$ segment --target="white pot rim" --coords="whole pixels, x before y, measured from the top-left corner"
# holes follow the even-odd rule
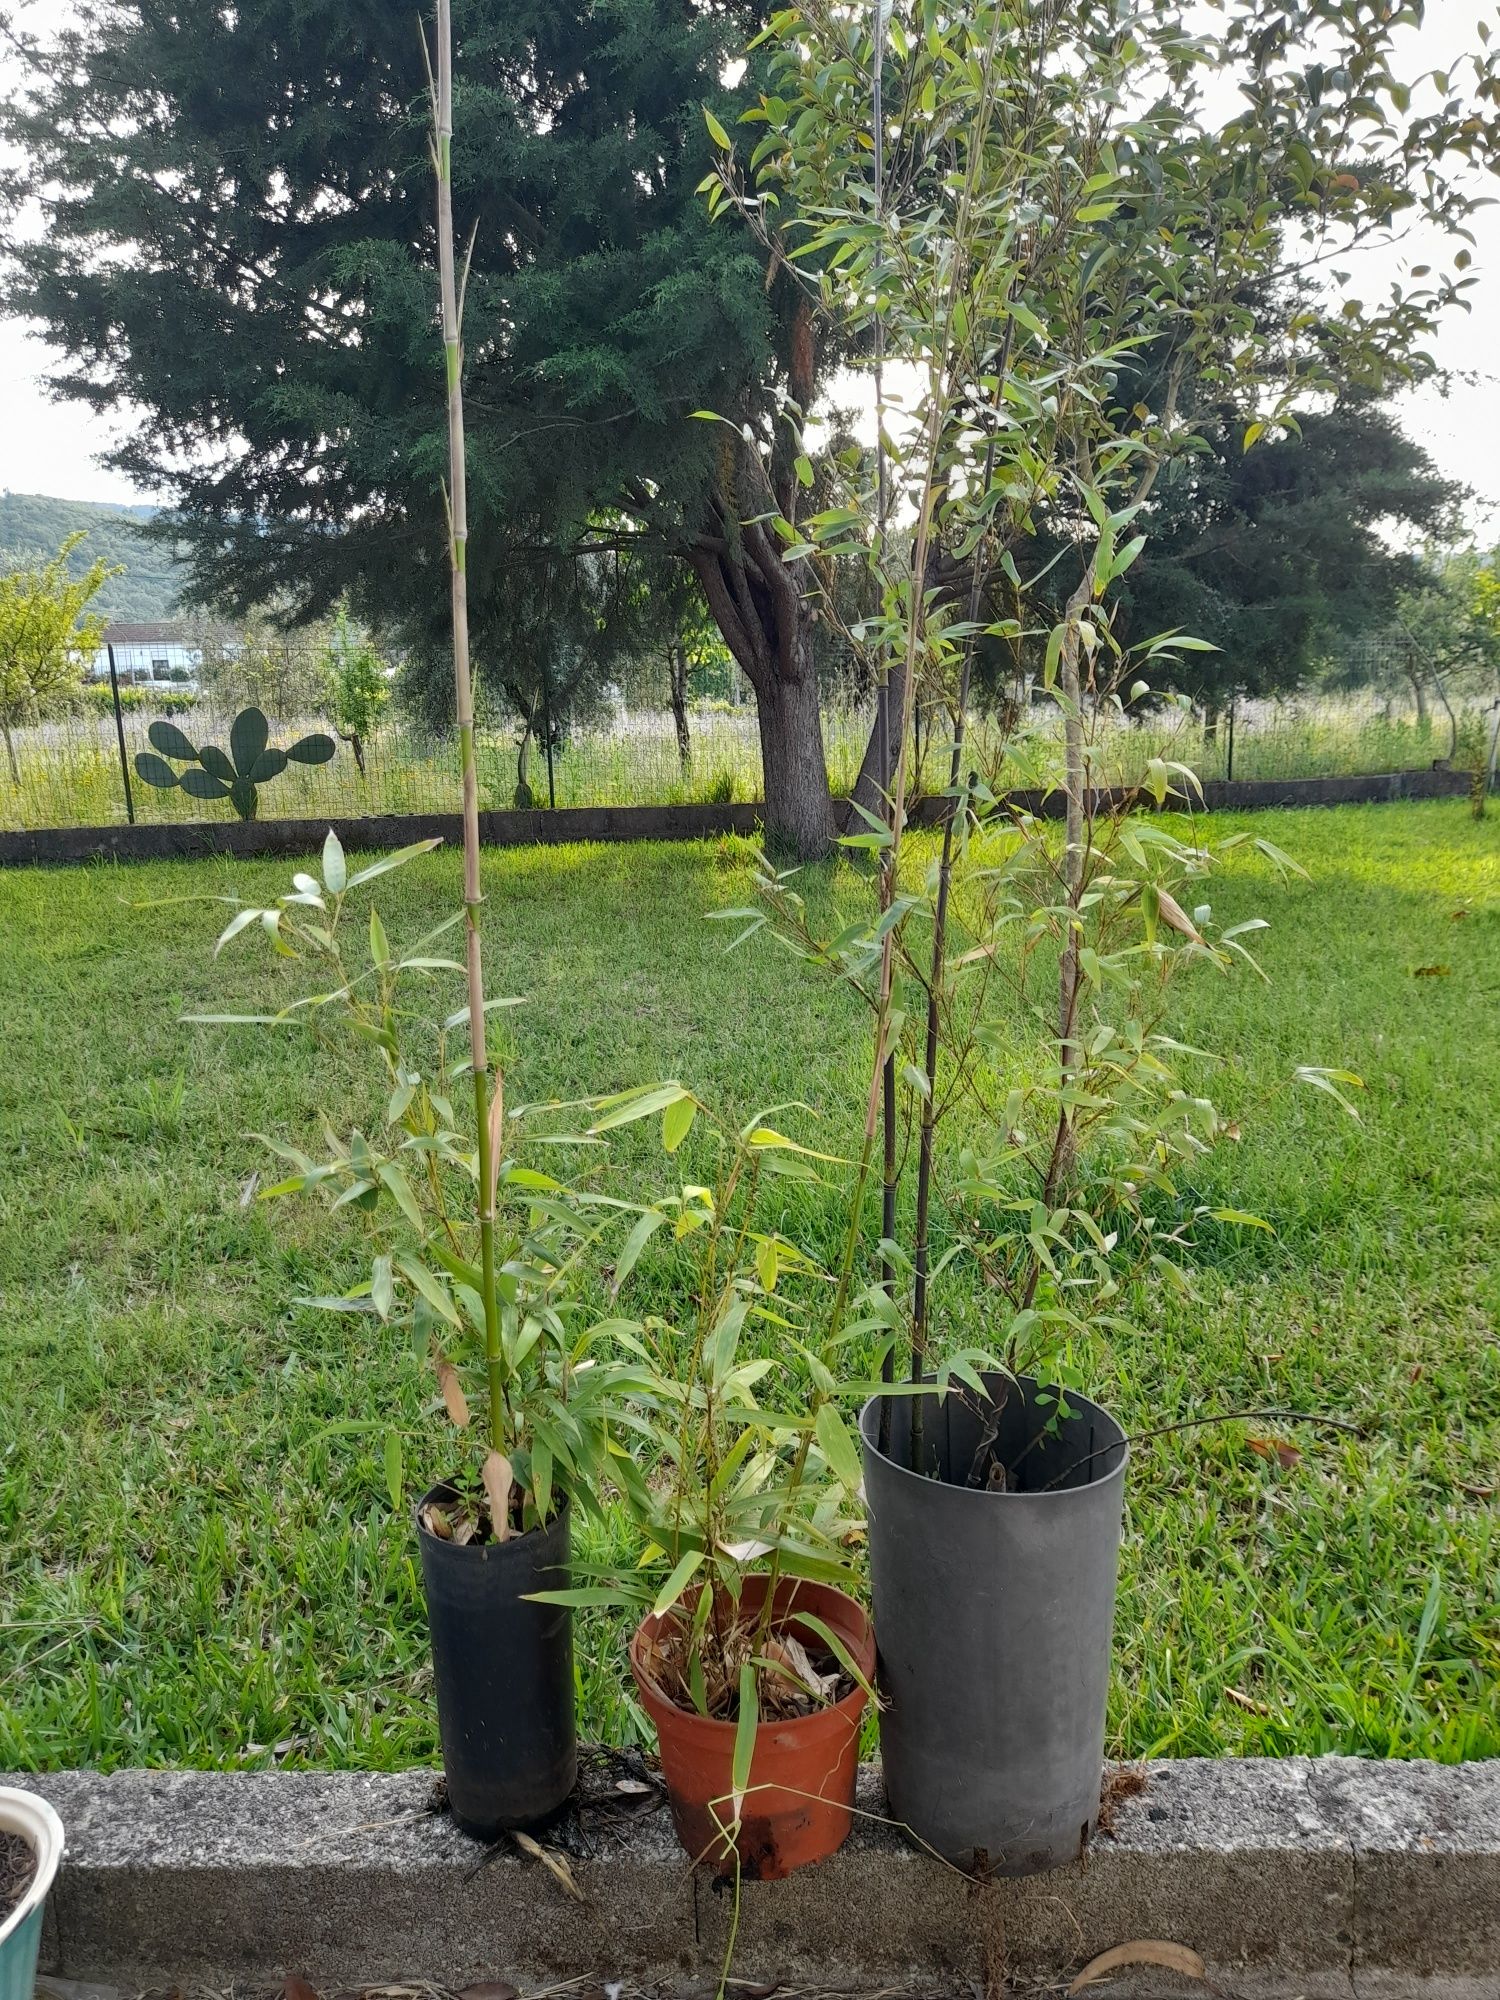
[[[21,1834],[34,1848],[38,1862],[32,1883],[16,1908],[0,1924],[0,1945],[4,1944],[28,1919],[45,1900],[62,1859],[64,1844],[64,1825],[51,1805],[37,1794],[16,1788],[0,1786],[0,1830]]]

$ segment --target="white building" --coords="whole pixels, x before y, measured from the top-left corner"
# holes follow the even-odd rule
[[[111,623],[105,627],[102,644],[86,667],[89,680],[107,681],[109,677],[109,648],[113,648],[117,677],[121,685],[197,687],[203,652],[186,626],[166,622],[145,623]]]

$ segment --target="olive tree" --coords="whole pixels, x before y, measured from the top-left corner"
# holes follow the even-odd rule
[[[102,643],[104,619],[87,608],[108,579],[123,572],[98,558],[80,578],[70,574],[68,558],[85,539],[83,531],[66,538],[55,557],[0,575],[0,718],[12,781],[21,782],[12,731],[65,704],[80,684],[83,663]]]

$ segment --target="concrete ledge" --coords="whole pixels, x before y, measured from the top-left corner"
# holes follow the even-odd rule
[[[1099,1951],[1138,1937],[1173,1939],[1199,1950],[1224,1994],[1256,2000],[1500,2000],[1500,1763],[1453,1767],[1331,1759],[1157,1762],[1080,1863],[1033,1880],[978,1885],[913,1848],[885,1823],[877,1772],[862,1773],[857,1832],[840,1855],[783,1883],[745,1886],[735,1970],[742,1979],[870,1992],[877,1986],[936,1992],[1057,1984]],[[42,1965],[54,1975],[130,1986],[245,1987],[298,1972],[325,1990],[409,1977],[453,1987],[496,1974],[542,1985],[579,1975],[664,1988],[715,1977],[725,1945],[732,1898],[690,1869],[661,1810],[622,1822],[587,1808],[564,1834],[585,1902],[571,1901],[542,1867],[507,1846],[487,1850],[428,1809],[433,1772],[391,1775],[167,1772],[57,1773],[31,1780],[64,1817],[69,1848],[50,1911]],[[1092,1988],[1101,1995],[1161,1995],[1189,1988],[1159,1971]]]
[[[0,832],[0,865],[64,865],[106,860],[191,859],[214,855],[258,856],[315,854],[331,823],[347,851],[389,849],[431,837],[458,844],[462,825],[456,814],[389,815],[347,819],[169,822]],[[730,833],[759,834],[764,806],[753,803],[583,807],[552,810],[494,810],[480,813],[481,841],[494,846],[707,838]],[[1423,769],[1364,776],[1268,781],[1206,781],[1202,803],[1210,810],[1269,809],[1466,796],[1471,782],[1466,771]],[[1064,800],[1059,792],[1024,791],[1009,795],[1018,810],[1044,817],[1062,817]],[[932,824],[942,816],[942,797],[916,800],[910,816],[913,824]],[[1099,805],[1128,798],[1124,791],[1099,792]],[[847,805],[838,799],[835,809],[847,819]]]

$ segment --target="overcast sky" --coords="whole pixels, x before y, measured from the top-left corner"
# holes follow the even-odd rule
[[[1475,264],[1481,280],[1472,293],[1473,311],[1451,317],[1434,347],[1439,363],[1456,378],[1446,397],[1434,387],[1407,394],[1397,406],[1407,430],[1429,450],[1442,470],[1474,489],[1473,532],[1488,539],[1500,531],[1500,207],[1490,207],[1477,218]],[[132,501],[162,497],[136,488],[97,462],[114,436],[110,422],[72,404],[51,402],[42,381],[49,367],[49,350],[26,322],[0,319],[0,488],[74,499]],[[1412,45],[1413,68],[1439,66],[1473,44],[1480,17],[1495,21],[1494,7],[1471,0],[1430,0],[1426,26]],[[69,0],[21,0],[20,19],[30,30],[43,32],[64,15]],[[1402,265],[1429,261],[1430,245],[1412,238],[1382,260],[1383,275],[1394,275]],[[0,92],[14,80],[14,64],[0,51]],[[1367,292],[1371,280],[1362,270],[1360,280]]]

